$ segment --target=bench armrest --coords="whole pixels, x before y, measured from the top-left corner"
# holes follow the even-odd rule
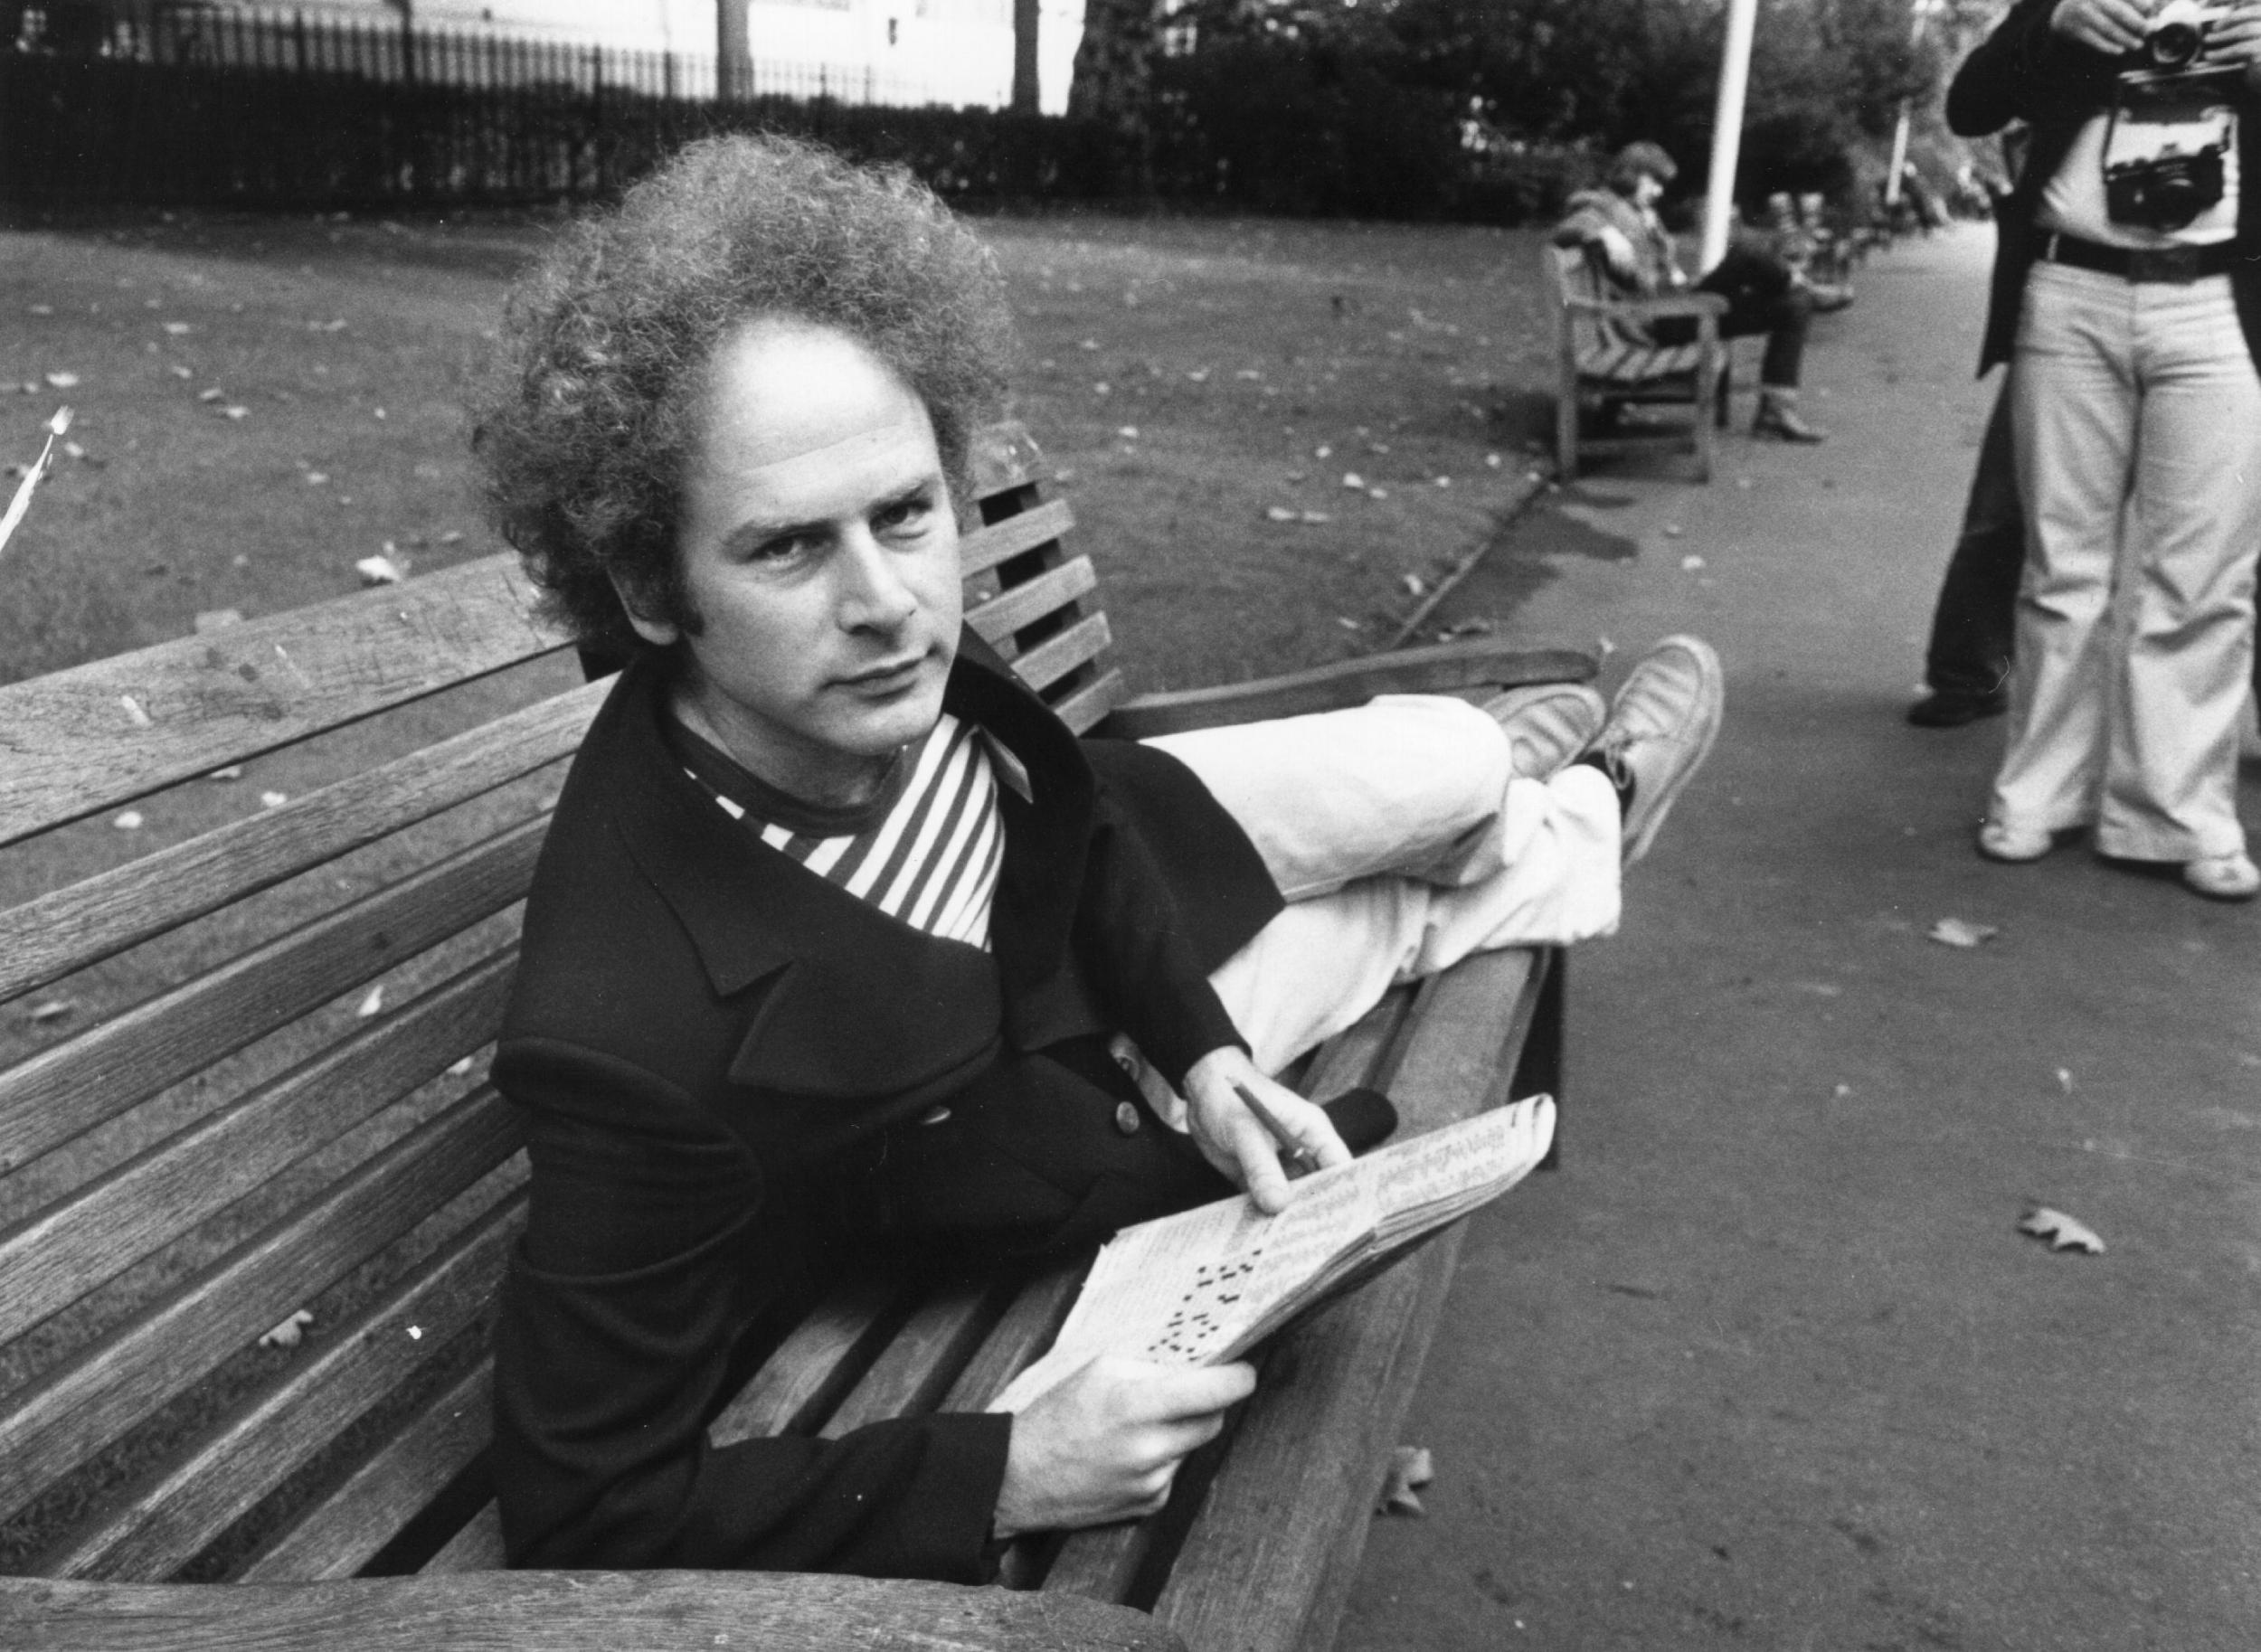
[[[289,1584],[133,1585],[0,1578],[0,1642],[51,1652],[220,1652],[249,1647],[365,1652],[421,1652],[448,1644],[521,1652],[633,1647],[643,1652],[710,1652],[714,1646],[777,1649],[921,1644],[1015,1652],[1068,1646],[1101,1652],[1186,1652],[1178,1636],[1142,1612],[1092,1600],[942,1584],[804,1574],[673,1571],[644,1572],[491,1572]]]
[[[1467,689],[1501,688],[1536,683],[1591,680],[1599,673],[1599,660],[1590,653],[1566,648],[1530,648],[1484,639],[1432,645],[1343,662],[1242,684],[1140,696],[1116,707],[1093,732],[1111,738],[1141,739],[1210,727],[1351,707],[1382,694],[1449,694]]]

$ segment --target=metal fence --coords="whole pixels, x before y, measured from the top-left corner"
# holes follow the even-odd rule
[[[721,127],[771,126],[884,152],[891,128],[994,171],[1028,167],[994,156],[997,128],[1018,132],[1035,118],[931,107],[924,84],[860,65],[754,61],[748,97],[715,99],[715,59],[297,15],[164,12],[147,24],[69,42],[41,37],[33,25],[0,54],[0,202],[31,205],[121,203],[281,206],[516,202],[591,196],[614,191],[687,138]]]

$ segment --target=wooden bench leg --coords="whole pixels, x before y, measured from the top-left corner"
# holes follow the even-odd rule
[[[1577,448],[1579,400],[1575,379],[1566,377],[1559,382],[1556,402],[1556,439],[1557,479],[1565,483],[1574,480],[1577,473]]]
[[[1546,954],[1545,977],[1539,988],[1528,1033],[1509,1085],[1509,1099],[1518,1099],[1540,1093],[1551,1094],[1556,1102],[1556,1128],[1547,1154],[1537,1167],[1543,1171],[1559,1168],[1563,1134],[1566,1043],[1566,978],[1568,954],[1564,949],[1551,949]]]

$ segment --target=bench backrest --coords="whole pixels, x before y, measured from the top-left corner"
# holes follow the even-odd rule
[[[487,1315],[524,1200],[519,1121],[482,1077],[512,973],[517,913],[563,768],[606,687],[582,684],[569,645],[531,618],[531,590],[513,557],[497,555],[306,609],[253,620],[0,688],[0,1572],[135,1581],[228,1576],[275,1581],[343,1576],[439,1543],[479,1498],[470,1470],[487,1441]],[[964,539],[970,620],[1081,731],[1123,697],[1089,559],[1066,551],[1067,507],[1044,496],[1039,455],[1017,427],[999,427],[981,445],[978,527]],[[261,1345],[277,1329],[307,1309],[314,1320],[296,1346]]]

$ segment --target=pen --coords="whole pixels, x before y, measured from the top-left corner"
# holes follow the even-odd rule
[[[1283,1173],[1290,1181],[1312,1173],[1320,1167],[1316,1156],[1291,1136],[1281,1119],[1244,1085],[1235,1082],[1232,1087],[1280,1147]]]

